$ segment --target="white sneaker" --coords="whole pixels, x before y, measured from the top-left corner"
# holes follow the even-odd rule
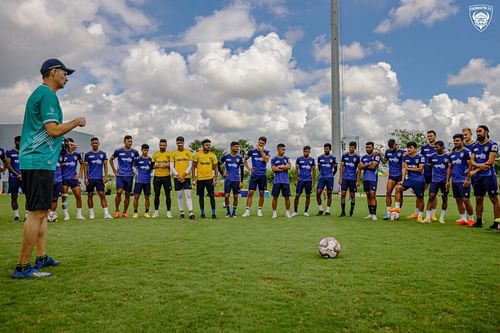
[[[64,221],[69,221],[70,220],[70,216],[68,215],[64,215]]]
[[[159,212],[157,211],[155,211],[152,216],[152,218],[158,218],[159,216]]]
[[[272,213],[272,219],[276,219],[277,217],[277,212],[276,211]]]
[[[445,221],[443,217],[440,217],[439,219],[439,223],[444,224],[445,224]]]
[[[86,218],[81,215],[77,215],[76,218],[78,220],[86,220],[84,219]]]
[[[250,215],[250,210],[248,209],[247,208],[242,216],[243,217],[249,217]]]
[[[372,221],[377,221],[378,219],[376,215],[372,215]]]
[[[263,214],[261,209],[258,209],[257,214],[258,217],[263,217]]]
[[[286,212],[285,215],[286,218],[292,218],[292,215],[288,212]],[[295,215],[295,216],[299,214],[294,213]]]
[[[166,213],[167,217],[168,218],[172,218],[173,217],[171,211],[167,211],[167,215]]]
[[[310,215],[308,212],[304,212],[304,214],[303,215],[307,217],[311,216]]]
[[[299,216],[298,215],[298,213],[297,212],[293,212],[291,215],[291,217]]]
[[[95,219],[95,215],[94,214],[90,214],[89,217],[89,219],[93,219],[91,220]]]
[[[372,219],[372,215],[370,214],[366,216],[362,219]]]
[[[113,217],[109,214],[105,214],[104,217],[104,219],[113,219]]]

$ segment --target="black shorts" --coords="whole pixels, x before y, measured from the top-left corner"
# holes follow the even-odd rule
[[[171,191],[172,187],[171,182],[171,177],[169,176],[164,176],[158,177],[160,176],[154,176],[153,179],[153,186],[155,195],[158,196],[160,195],[162,186],[163,186],[165,191],[167,192]]]
[[[210,196],[214,194],[213,178],[208,180],[198,180],[196,185],[197,189],[197,191],[196,191],[198,196],[203,196],[204,194],[204,190],[206,187],[207,192]]]
[[[52,204],[53,192],[54,176],[53,178],[54,171],[48,170],[21,170],[26,199],[26,210],[32,211],[43,210],[49,210]]]
[[[189,178],[185,178],[185,181],[181,183],[179,180],[174,178],[174,187],[175,191],[185,190],[189,190],[192,188],[191,185],[191,179]]]

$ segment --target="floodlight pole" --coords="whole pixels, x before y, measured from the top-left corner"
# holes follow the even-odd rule
[[[340,103],[340,72],[339,49],[338,16],[338,0],[331,0],[331,109],[332,131],[332,154],[335,156],[340,168],[340,161],[342,153],[341,146],[341,126]],[[339,186],[337,181],[334,181],[334,192],[339,193]]]

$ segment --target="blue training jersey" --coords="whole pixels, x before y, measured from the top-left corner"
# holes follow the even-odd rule
[[[450,158],[452,165],[452,183],[464,183],[466,179],[469,167],[468,163],[470,159],[470,149],[464,148],[459,151],[455,150],[450,154]]]
[[[54,172],[54,183],[59,183],[63,181],[62,173],[61,164],[63,160],[63,156],[61,155],[60,155],[56,163],[56,168]]]
[[[378,179],[378,169],[380,161],[380,155],[378,154],[373,154],[371,155],[365,155],[361,158],[361,162],[366,165],[372,163],[372,162],[376,162],[376,164],[375,168],[369,168],[363,169],[364,173],[363,174],[363,181],[377,181]]]
[[[244,164],[242,155],[237,154],[235,155],[227,154],[221,158],[221,163],[223,163],[225,168],[227,175],[225,179],[228,181],[236,181],[240,182],[241,180],[241,169]]]
[[[62,175],[64,180],[71,179],[75,179],[77,175],[77,171],[78,162],[81,161],[81,155],[79,152],[75,151],[71,153],[65,153],[63,156],[62,163]]]
[[[118,172],[117,176],[133,176],[133,165],[134,161],[139,155],[138,151],[134,149],[126,150],[123,148],[115,150],[112,156],[117,159],[118,163]]]
[[[146,184],[151,182],[152,158],[148,156],[148,157],[144,158],[142,155],[134,160],[134,167],[135,167],[137,171],[136,176],[136,183]]]
[[[274,172],[274,184],[288,184],[289,182],[288,174],[288,170],[283,170],[285,171],[280,171]],[[280,157],[276,156],[271,159],[271,165],[274,166],[278,166],[287,165],[289,162],[289,157],[285,156]]]
[[[493,153],[498,154],[498,144],[492,140],[490,140],[483,144],[476,142],[472,149],[472,153],[475,157],[475,163],[485,163],[489,158],[489,154],[493,152]],[[486,170],[482,170],[475,174],[479,177],[496,175],[495,169],[493,164]]]
[[[343,168],[342,172],[343,172],[342,176],[343,180],[357,180],[357,169],[360,162],[360,158],[359,155],[355,154],[351,155],[348,153],[346,153],[342,155],[341,159],[341,163],[343,163]]]
[[[316,164],[314,158],[310,157],[306,158],[303,156],[301,156],[296,159],[296,165],[298,168],[298,180],[301,181],[312,181],[313,179],[312,169]]]
[[[403,158],[403,163],[406,163],[407,167],[416,168],[417,168],[421,165],[426,165],[426,161],[425,157],[417,153],[415,156],[405,155]],[[414,171],[410,170],[407,170],[407,179],[416,182],[425,182],[425,177],[423,173],[423,172]]]
[[[5,153],[3,149],[1,147],[0,150],[0,161],[4,162],[2,163],[5,164]],[[1,172],[0,174],[0,179],[1,177]]]
[[[323,154],[318,157],[318,163],[317,163],[319,171],[319,178],[333,178],[333,176],[334,166],[337,164],[336,159],[333,155],[329,155],[327,156]]]
[[[444,153],[441,156],[436,153],[429,157],[429,164],[431,165],[432,173],[432,183],[442,183],[446,182],[447,178],[447,172],[451,161],[448,154]]]
[[[19,160],[19,151],[13,149],[11,150],[7,150],[5,154],[6,159],[7,158],[10,158],[10,163],[13,169],[17,171],[16,172],[20,173]],[[9,170],[9,176],[13,178],[16,178],[17,176]]]
[[[258,176],[265,175],[266,175],[266,166],[267,162],[265,162],[262,156],[260,151],[257,149],[253,149],[248,151],[248,157],[250,158],[252,167],[256,170],[251,174]],[[264,149],[263,151],[265,155],[269,157],[270,156],[270,152],[269,151]]]
[[[392,177],[400,177],[402,174],[402,165],[403,157],[405,153],[405,151],[401,149],[394,150],[390,149],[391,150],[386,150],[385,155],[385,159],[388,161],[389,165],[389,176]]]
[[[425,162],[426,164],[424,168],[424,176],[430,176],[432,172],[431,167],[429,161],[430,156],[434,154],[435,152],[435,148],[429,144],[426,144],[421,147],[420,154],[422,156],[425,158]]]
[[[103,168],[104,162],[107,161],[107,156],[105,152],[101,151],[96,152],[90,151],[84,155],[84,162],[86,162],[88,166],[88,173],[87,178],[92,180],[103,179],[104,175]]]

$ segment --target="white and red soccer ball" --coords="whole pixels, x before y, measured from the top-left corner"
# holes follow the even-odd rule
[[[340,243],[333,237],[326,237],[321,240],[319,244],[319,253],[322,257],[327,259],[332,258],[334,258],[338,256],[340,251]]]

